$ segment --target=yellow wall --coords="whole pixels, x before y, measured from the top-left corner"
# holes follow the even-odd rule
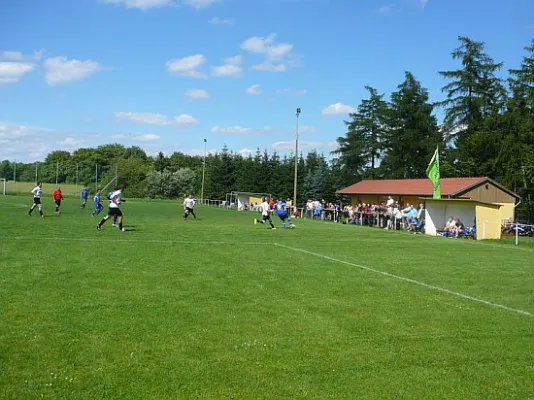
[[[515,212],[514,203],[496,203],[501,205],[499,213],[501,222],[506,219],[510,219],[512,221],[514,220],[514,216]]]
[[[256,204],[258,205],[262,203],[261,199],[260,197],[250,196],[249,199],[249,204]]]
[[[477,240],[486,239],[501,239],[501,214],[500,207],[494,206],[476,205],[476,218]]]

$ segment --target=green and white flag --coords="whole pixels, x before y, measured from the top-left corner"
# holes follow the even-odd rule
[[[440,180],[439,155],[439,148],[437,148],[426,170],[426,174],[432,182],[434,186],[433,197],[435,199],[441,199]]]

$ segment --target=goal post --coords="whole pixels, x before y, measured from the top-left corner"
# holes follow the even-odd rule
[[[6,193],[6,187],[7,179],[5,178],[0,178],[0,183],[2,187],[2,193],[5,197]]]

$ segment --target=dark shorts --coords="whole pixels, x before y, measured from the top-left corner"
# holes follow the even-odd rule
[[[188,213],[194,212],[193,211],[193,209],[188,207],[187,206],[185,212]]]
[[[262,215],[262,217],[263,221],[267,221],[271,219],[270,216],[271,215]]]
[[[118,208],[109,208],[108,213],[109,216],[121,216],[123,215],[120,209]]]
[[[57,200],[55,200],[55,203],[57,207],[60,207],[61,203],[61,199]]]
[[[34,204],[38,205],[41,204],[41,199],[39,198],[34,197],[34,201],[33,199]]]

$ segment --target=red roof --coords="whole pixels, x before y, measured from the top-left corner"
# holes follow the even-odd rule
[[[395,180],[364,180],[342,189],[337,192],[339,194],[363,194],[386,195],[400,195],[431,196],[433,193],[433,185],[430,179],[399,179]],[[444,196],[451,196],[463,191],[468,188],[488,180],[488,178],[482,177],[469,177],[465,178],[441,178],[441,194]]]

